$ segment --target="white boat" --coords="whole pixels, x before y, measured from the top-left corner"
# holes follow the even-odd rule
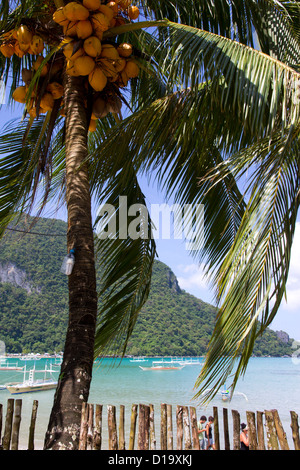
[[[6,387],[8,391],[12,394],[19,394],[49,390],[56,388],[58,381],[54,378],[52,373],[54,372],[51,366],[48,370],[46,366],[44,370],[36,370],[35,367],[28,371],[28,378],[26,378],[27,371],[25,366],[24,371],[24,375],[23,382],[14,384],[7,384]],[[44,373],[44,377],[41,379],[35,379],[35,373]]]
[[[150,370],[179,370],[185,367],[184,365],[180,365],[180,364],[173,361],[153,361],[152,364],[152,366],[148,367],[139,366],[141,369],[145,371]]]
[[[20,357],[20,360],[25,361],[36,361],[41,359],[41,356],[39,355],[35,355],[31,353],[30,354]]]
[[[144,357],[137,357],[129,360],[131,361],[129,362],[135,362],[133,363],[140,362],[146,362],[149,360]]]

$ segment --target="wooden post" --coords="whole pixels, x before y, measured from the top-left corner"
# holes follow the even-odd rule
[[[11,437],[14,408],[14,399],[8,399],[7,404],[6,416],[4,432],[3,439],[3,450],[9,450],[10,448]]]
[[[81,450],[86,450],[87,448],[87,444],[88,424],[88,412],[89,408],[87,403],[83,402],[82,404],[81,421],[80,432],[79,441],[79,445],[78,449]]]
[[[138,450],[148,450],[149,448],[149,425],[150,407],[146,405],[140,404],[139,407],[139,423],[138,444]]]
[[[220,446],[219,429],[218,410],[218,408],[217,407],[213,407],[214,426],[214,432],[215,448],[216,450],[220,450]]]
[[[295,450],[300,450],[300,441],[299,432],[298,415],[296,412],[292,411],[290,411],[291,419],[291,423],[292,435],[294,443]]]
[[[227,408],[223,408],[223,417],[224,435],[224,442],[225,450],[230,450],[230,441],[229,436],[228,417],[228,410]]]
[[[156,441],[155,432],[154,413],[154,407],[151,403],[150,406],[150,414],[149,418],[150,424],[150,450],[156,450]]]
[[[236,410],[232,410],[233,428],[233,450],[240,450],[240,415],[238,411]]]
[[[191,421],[192,437],[193,449],[196,450],[200,450],[199,436],[198,431],[197,421],[196,408],[194,407],[190,407],[190,415]]]
[[[109,450],[118,450],[117,428],[116,421],[116,407],[112,405],[108,405],[107,407],[108,413],[108,425],[109,445]]]
[[[258,450],[265,450],[264,430],[263,419],[263,412],[261,412],[257,411],[257,432],[258,446]]]
[[[93,404],[89,404],[88,407],[88,421],[87,440],[87,449],[89,450],[93,450],[93,446],[94,430],[94,408]]]
[[[183,446],[183,407],[179,405],[178,404],[176,410],[176,414],[177,434],[177,450],[182,450]]]
[[[102,415],[103,405],[96,404],[95,415],[95,419],[94,438],[93,437],[94,444],[94,450],[101,450],[102,438]]]
[[[3,413],[3,406],[4,405],[0,404],[0,450],[2,450],[1,438],[2,436],[2,429]]]
[[[160,445],[161,450],[167,450],[167,408],[166,404],[161,404],[161,436],[160,441],[161,447]]]
[[[173,450],[173,431],[172,412],[172,405],[167,405],[167,450]]]
[[[13,423],[12,428],[11,449],[12,450],[18,450],[19,437],[19,433],[21,420],[22,400],[21,399],[17,399],[15,403],[15,407]]]
[[[257,450],[257,437],[256,428],[255,417],[255,413],[248,411],[246,412],[248,429],[249,443],[249,450]]]
[[[38,402],[39,401],[35,400],[33,402],[31,418],[29,430],[28,446],[28,450],[34,450],[34,441],[35,429],[37,414],[38,406]]]
[[[265,411],[266,424],[267,428],[267,446],[269,450],[279,450],[279,447],[277,437],[276,429],[275,425],[272,411]]]
[[[192,449],[192,445],[190,433],[190,423],[189,418],[188,407],[187,406],[183,406],[183,424],[184,434],[185,446],[185,450],[190,450]]]
[[[120,405],[120,410],[119,429],[119,450],[125,450],[125,407],[124,405]]]
[[[132,405],[131,414],[131,424],[130,429],[129,446],[129,450],[134,450],[134,446],[136,430],[136,425],[137,413],[138,405],[134,404]]]
[[[272,410],[275,426],[277,434],[281,449],[284,450],[289,450],[289,447],[285,431],[284,430],[277,410]]]

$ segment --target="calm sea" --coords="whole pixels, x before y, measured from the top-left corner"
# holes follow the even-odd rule
[[[186,365],[182,370],[164,371],[144,371],[138,366],[150,366],[154,358],[142,363],[134,362],[127,358],[120,362],[115,363],[110,359],[104,359],[100,366],[96,364],[94,370],[89,403],[103,404],[103,424],[106,429],[107,415],[107,405],[115,405],[118,419],[120,405],[125,405],[125,419],[126,441],[127,445],[129,440],[130,417],[132,404],[153,404],[155,413],[155,430],[158,450],[160,438],[160,404],[165,403],[173,405],[173,426],[176,431],[176,422],[175,417],[176,405],[196,406],[197,417],[203,414],[212,415],[213,406],[218,406],[222,445],[222,424],[223,408],[228,408],[229,424],[231,433],[231,409],[240,411],[241,421],[246,421],[246,411],[261,411],[273,409],[277,409],[290,444],[294,449],[290,426],[290,411],[295,411],[300,417],[300,361],[290,358],[251,358],[245,376],[239,380],[235,393],[231,402],[224,403],[219,394],[205,409],[198,406],[197,402],[193,398],[196,392],[194,387],[201,365]],[[6,404],[8,398],[22,398],[22,413],[20,447],[26,448],[33,400],[37,399],[39,403],[35,437],[36,448],[42,448],[44,436],[47,427],[50,410],[53,402],[54,390],[13,396],[6,390],[0,390],[0,401],[3,405],[5,421]],[[23,381],[23,373],[16,371],[0,371],[0,384],[19,381]],[[44,368],[46,363],[50,365],[51,359],[42,359],[36,362],[36,368]],[[107,430],[103,429],[103,449],[107,448]],[[12,359],[9,361],[24,366],[24,361]],[[26,361],[27,369],[34,366],[34,361]],[[56,367],[57,375],[60,367]]]

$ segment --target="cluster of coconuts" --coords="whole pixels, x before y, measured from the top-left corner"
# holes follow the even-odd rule
[[[44,42],[41,36],[29,30],[29,28],[25,25],[21,25],[19,28],[11,30],[4,34],[1,38],[2,44],[1,42],[0,49],[1,53],[7,58],[11,58],[14,54],[21,58],[27,53],[34,55],[38,55],[42,53],[44,49]]]
[[[65,38],[65,44],[62,50],[65,58],[65,70],[68,75],[75,76],[87,76],[87,82],[94,91],[94,99],[89,131],[95,131],[97,120],[106,116],[110,112],[119,113],[122,103],[118,96],[109,92],[106,86],[109,82],[114,82],[117,87],[125,87],[130,79],[137,77],[139,73],[139,67],[132,56],[133,50],[131,44],[125,43],[116,45],[102,42],[103,33],[109,29],[137,19],[139,15],[139,8],[131,5],[131,0],[116,0],[103,3],[99,0],[82,0],[82,2],[70,2],[63,7],[57,9],[53,15],[53,20],[62,27]],[[16,51],[16,43],[22,44],[22,54],[29,53],[38,55],[31,70],[23,69],[22,76],[25,85],[17,88],[13,94],[13,98],[18,102],[25,103],[29,85],[35,71],[39,69],[44,59],[42,53],[44,46],[44,41],[38,35],[31,32],[28,27],[22,25],[18,30],[7,33],[1,46],[1,51],[6,57],[10,57]],[[62,80],[54,81],[49,80],[49,74],[52,67],[45,63],[39,76],[48,78],[48,84],[41,98],[39,94],[39,90],[33,91],[28,106],[29,115],[34,116],[52,110],[55,99],[60,99],[63,95],[63,89]],[[13,44],[13,53],[11,48],[7,49],[8,44]],[[36,102],[40,104],[36,110]]]

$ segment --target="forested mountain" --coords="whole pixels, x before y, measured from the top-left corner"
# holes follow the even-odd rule
[[[60,273],[61,264],[66,252],[66,222],[53,219],[40,219],[31,227],[32,219],[29,218],[8,229],[0,243],[0,339],[6,343],[6,351],[12,353],[61,351],[63,349],[68,317],[68,300],[67,277]],[[136,355],[201,355],[205,354],[213,328],[216,311],[214,307],[181,290],[173,273],[168,266],[156,260],[149,298],[140,315],[129,343],[127,354]],[[291,340],[287,343],[280,340],[275,332],[269,329],[257,343],[254,351],[256,355],[280,355],[291,354]],[[33,234],[23,234],[24,230]]]

